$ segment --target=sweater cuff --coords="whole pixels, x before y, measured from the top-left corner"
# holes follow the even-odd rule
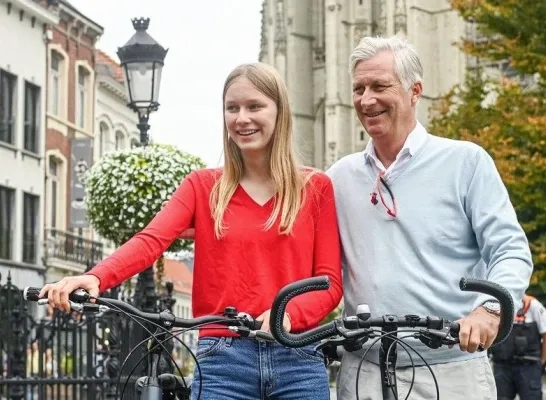
[[[96,277],[99,281],[99,294],[103,293],[106,289],[103,286],[103,281],[100,276],[93,272],[93,270],[86,272],[82,275],[91,275]]]

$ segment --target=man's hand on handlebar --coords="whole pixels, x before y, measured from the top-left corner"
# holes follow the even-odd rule
[[[99,289],[100,281],[96,276],[90,275],[80,275],[82,276],[66,277],[55,283],[45,285],[41,290],[39,296],[41,299],[47,297],[49,303],[53,308],[57,308],[69,312],[72,310],[69,302],[69,295],[77,289],[83,289],[89,293],[93,297],[97,297],[99,294]]]
[[[476,352],[480,346],[480,350],[487,350],[493,343],[498,333],[500,325],[500,317],[488,312],[482,307],[478,307],[466,317],[459,320],[460,327],[459,336],[459,345],[461,350],[471,353]]]

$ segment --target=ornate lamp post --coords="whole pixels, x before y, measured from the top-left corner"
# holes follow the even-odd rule
[[[129,101],[128,106],[137,113],[139,117],[140,142],[142,146],[148,145],[148,131],[150,127],[148,123],[149,116],[151,112],[157,111],[159,104],[158,100],[162,69],[167,51],[147,33],[150,18],[135,18],[131,21],[136,32],[124,46],[119,48],[117,53],[125,76],[125,84]]]
[[[132,23],[136,32],[124,46],[119,48],[117,53],[125,76],[125,83],[128,99],[128,107],[137,113],[139,118],[138,127],[140,131],[140,146],[146,146],[149,140],[148,131],[150,127],[148,123],[150,113],[157,111],[159,105],[158,98],[163,65],[167,51],[147,33],[150,18],[133,18]],[[154,312],[157,307],[157,296],[155,291],[153,265],[139,274],[135,295],[136,305],[145,311]]]

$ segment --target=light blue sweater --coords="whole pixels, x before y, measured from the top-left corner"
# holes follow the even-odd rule
[[[403,171],[388,183],[396,199],[398,214],[393,221],[380,204],[372,205],[370,197],[376,177],[370,164],[363,153],[352,154],[341,159],[326,172],[333,180],[343,251],[344,295],[345,315],[354,315],[358,304],[368,304],[374,317],[382,314],[433,316],[444,317],[453,321],[466,315],[490,297],[460,291],[458,284],[461,277],[485,278],[507,287],[518,305],[528,286],[532,269],[531,255],[526,237],[517,220],[513,207],[492,159],[481,147],[469,142],[451,140],[427,134],[426,141],[406,164],[401,167]],[[485,355],[485,353],[463,353],[457,346],[450,350],[446,347],[433,350],[412,339],[409,343],[415,345],[429,363],[439,363],[466,359]],[[407,354],[399,347],[398,366],[411,365]],[[372,350],[367,359],[377,362],[378,352]],[[422,365],[422,360],[415,354],[411,354],[414,362]]]

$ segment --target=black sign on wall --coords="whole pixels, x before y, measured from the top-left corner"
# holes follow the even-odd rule
[[[83,138],[78,138],[71,141],[71,188],[70,211],[70,226],[73,228],[87,228],[89,225],[86,215],[87,215],[84,199],[85,195],[84,176],[87,170],[91,167],[93,151],[91,139]]]

